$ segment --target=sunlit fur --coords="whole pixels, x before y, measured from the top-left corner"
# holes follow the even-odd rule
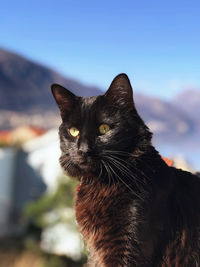
[[[118,106],[109,106],[104,100],[104,96],[94,97],[87,99],[82,98],[78,99],[77,104],[72,111],[64,120],[60,127],[60,135],[62,155],[60,159],[60,162],[65,171],[71,176],[80,177],[88,173],[92,173],[96,175],[100,174],[102,170],[106,168],[111,169],[107,166],[110,161],[109,157],[115,157],[115,166],[114,164],[114,160],[111,166],[115,169],[116,164],[120,166],[123,163],[117,162],[119,155],[122,161],[129,157],[129,153],[133,153],[138,154],[139,146],[143,147],[144,152],[147,146],[147,140],[150,145],[150,138],[151,136],[141,119],[137,118],[134,111],[128,111],[125,104],[124,109],[118,110]],[[111,128],[109,132],[103,135],[99,132],[99,126],[103,123],[108,124]],[[77,138],[73,138],[69,133],[68,130],[72,126],[79,128],[80,134]],[[106,175],[105,179],[110,179],[111,183],[111,177]],[[140,149],[139,153],[143,153]],[[137,123],[138,120],[140,124]]]
[[[200,179],[195,175],[167,166],[151,143],[151,133],[137,113],[132,97],[132,91],[130,83],[126,75],[122,74],[115,78],[106,94],[102,96],[87,98],[77,97],[57,85],[52,85],[52,90],[57,103],[61,111],[62,123],[59,130],[61,152],[60,163],[66,173],[71,176],[81,180],[81,187],[76,196],[76,216],[79,228],[88,245],[90,252],[89,266],[96,267],[152,267],[156,266],[169,267],[184,267],[200,266]],[[73,126],[80,130],[79,136],[73,138],[67,130]],[[105,134],[100,134],[99,129],[100,124],[109,124],[110,130]]]

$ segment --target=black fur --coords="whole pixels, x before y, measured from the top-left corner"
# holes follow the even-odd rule
[[[151,143],[152,134],[138,114],[133,101],[132,90],[128,77],[124,74],[120,74],[113,81],[105,95],[96,97],[84,98],[75,96],[64,88],[56,84],[52,86],[52,92],[61,111],[62,123],[59,130],[62,154],[60,158],[61,165],[68,175],[76,177],[82,181],[81,191],[77,194],[76,207],[76,214],[80,229],[90,248],[92,256],[91,266],[121,266],[125,267],[132,266],[200,266],[200,181],[199,177],[187,172],[167,166]],[[110,131],[104,135],[99,134],[99,126],[104,123],[110,125]],[[75,138],[69,135],[69,129],[72,125],[80,130],[80,135]]]

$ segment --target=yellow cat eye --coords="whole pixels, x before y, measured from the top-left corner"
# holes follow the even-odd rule
[[[99,132],[103,135],[109,132],[110,130],[110,126],[107,124],[101,124],[99,127]]]
[[[80,131],[75,127],[71,127],[69,130],[70,135],[74,137],[77,137],[79,135]]]

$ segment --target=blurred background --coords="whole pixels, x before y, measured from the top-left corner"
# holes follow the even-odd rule
[[[3,1],[1,5],[0,28],[0,240],[0,267],[42,267],[83,266],[86,259],[87,251],[78,232],[74,217],[73,204],[73,194],[76,189],[76,182],[63,175],[58,163],[59,154],[58,127],[60,123],[59,113],[50,91],[50,84],[59,83],[78,95],[87,96],[103,94],[115,76],[122,72],[127,73],[133,85],[135,102],[140,114],[154,134],[153,143],[162,156],[170,158],[175,166],[195,172],[200,170],[200,19],[199,14],[200,4],[199,0],[137,1],[116,1],[44,0],[22,1]]]

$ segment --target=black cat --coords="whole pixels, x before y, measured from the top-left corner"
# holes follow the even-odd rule
[[[76,216],[80,231],[85,239],[90,250],[89,266],[107,267],[160,266],[189,267],[200,266],[200,178],[190,173],[168,166],[152,145],[151,140],[152,135],[137,112],[133,100],[131,84],[126,74],[120,74],[113,81],[107,92],[102,96],[86,98],[78,97],[61,86],[56,84],[52,85],[52,91],[61,112],[62,122],[59,130],[62,155],[60,159],[60,163],[66,173],[71,176],[77,178],[81,181],[81,185],[76,195]]]

